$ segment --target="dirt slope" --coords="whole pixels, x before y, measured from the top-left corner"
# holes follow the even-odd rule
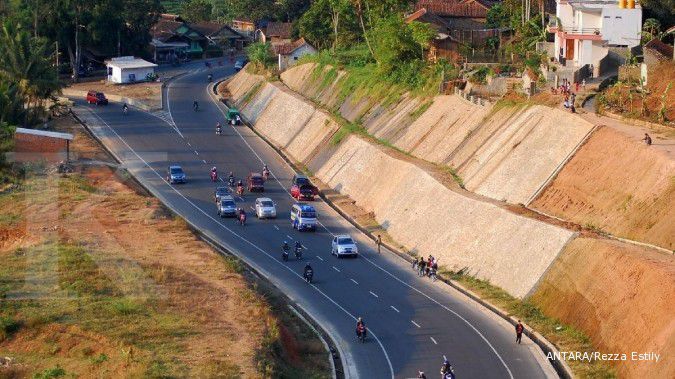
[[[598,228],[623,237],[655,244],[671,250],[675,248],[675,161],[656,150],[611,128],[603,127],[596,131],[587,142],[561,171],[552,183],[530,206],[537,209],[584,225]]]
[[[638,362],[634,361],[616,362],[619,376],[626,378],[675,378],[675,362],[672,358],[675,353],[675,257],[648,249],[627,245],[616,241],[585,238],[577,238],[568,245],[545,277],[531,300],[547,313],[583,330],[604,353],[626,353],[637,352],[654,352],[661,355],[659,362]]]

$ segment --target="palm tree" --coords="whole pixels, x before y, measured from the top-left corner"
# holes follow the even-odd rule
[[[26,125],[35,120],[43,108],[43,101],[60,88],[55,69],[52,67],[47,49],[47,45],[43,39],[31,37],[29,33],[20,27],[6,22],[0,31],[0,81],[16,86],[17,96],[22,102],[26,112],[22,121]]]

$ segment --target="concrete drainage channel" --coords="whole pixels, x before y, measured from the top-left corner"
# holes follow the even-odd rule
[[[480,298],[477,294],[450,280],[439,275],[438,279],[450,286],[494,313],[514,326],[517,324],[518,320],[499,308]],[[525,325],[525,333],[532,341],[536,343],[546,356],[554,356],[559,352],[557,348],[543,336],[535,331],[531,328]],[[374,241],[376,241],[376,237],[361,225],[341,208],[322,193],[319,193],[322,200],[347,220],[356,228]],[[302,172],[291,159],[286,154],[263,135],[249,122],[241,115],[244,124],[273,149],[274,149],[285,162],[297,172]],[[574,378],[573,372],[569,366],[565,361],[558,359],[548,359],[549,362],[561,378],[568,379]],[[386,243],[381,243],[384,247],[408,262],[412,264],[412,257],[404,252]],[[209,93],[214,96],[216,102],[221,102],[228,107],[230,106],[226,100],[218,98],[217,87],[231,78],[228,77],[213,84],[212,89]]]
[[[306,324],[319,338],[327,351],[333,379],[341,379],[345,378],[342,359],[334,342],[323,328],[311,318],[301,305],[292,300],[272,282],[246,262],[201,231],[187,219],[183,218],[190,230],[222,256],[233,257],[245,267],[244,274],[248,281],[266,283],[267,287],[273,289],[275,296],[282,299],[287,305],[292,313]],[[71,114],[77,122],[81,124],[90,136],[97,141],[100,146],[121,166],[122,162],[115,153],[104,144],[73,111]],[[141,189],[151,196],[156,197],[154,193],[133,175],[129,173],[128,177]],[[176,215],[180,215],[171,205],[162,203]]]

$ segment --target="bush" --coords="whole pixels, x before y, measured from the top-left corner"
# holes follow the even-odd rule
[[[2,316],[0,319],[0,343],[6,339],[21,328],[21,323],[9,316]]]

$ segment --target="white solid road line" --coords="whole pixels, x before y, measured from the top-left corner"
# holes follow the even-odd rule
[[[358,285],[359,283],[355,280],[352,278],[350,278],[351,281]]]
[[[390,306],[392,309],[398,313],[400,313],[400,312],[397,308],[392,305],[393,306]]]
[[[304,281],[305,279],[291,268],[278,261],[278,260],[263,249],[228,227],[221,220],[217,219],[199,207],[177,189],[169,184],[161,174],[159,173],[132,148],[116,131],[95,112],[89,111],[114,133],[117,138],[165,184],[174,192],[194,208],[208,218],[237,238],[262,253],[275,263],[288,270],[291,274]],[[357,317],[351,313],[317,286],[312,283],[308,283],[311,287],[326,299],[354,320],[357,320]],[[382,343],[375,333],[371,329],[370,333],[377,342],[380,347],[387,362],[392,379],[394,378],[394,369],[387,351]],[[210,237],[216,239],[212,234]]]
[[[435,344],[437,345],[438,344],[436,340],[432,337],[430,337],[431,341]]]
[[[340,272],[340,270],[334,266],[331,267],[335,270],[335,271]]]
[[[411,320],[411,323],[415,325],[416,327],[421,328],[421,326],[417,323],[415,321]]]
[[[318,256],[316,256],[319,260],[324,261],[324,259],[322,257]]]
[[[370,294],[377,298],[379,298],[379,296],[375,293],[371,291],[369,291]]]

